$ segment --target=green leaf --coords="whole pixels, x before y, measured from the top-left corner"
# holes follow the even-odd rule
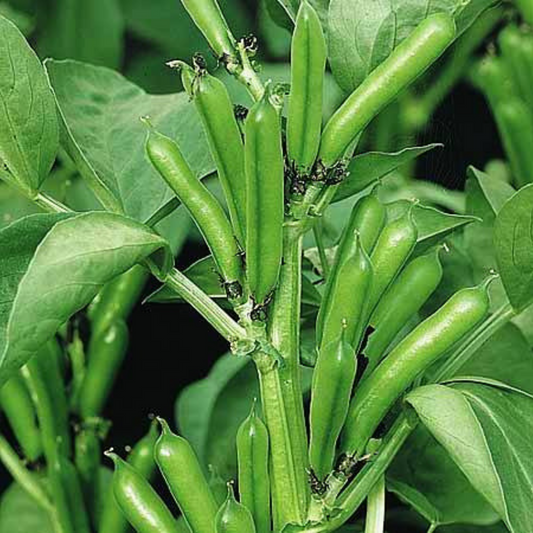
[[[351,92],[380,64],[388,57],[391,53],[413,30],[419,23],[429,15],[438,12],[447,12],[455,16],[458,28],[458,36],[486,9],[495,3],[495,0],[470,0],[466,8],[460,10],[461,0],[412,0],[408,2],[404,0],[394,0],[370,3],[366,0],[331,0],[329,11],[329,44],[330,64],[339,85],[347,92]]]
[[[524,335],[516,325],[509,323],[495,333],[473,356],[459,371],[459,375],[477,376],[494,379],[521,390],[533,394],[533,353]]]
[[[28,192],[36,192],[47,176],[55,159],[59,141],[58,127],[54,99],[49,87],[40,61],[16,26],[5,18],[0,16],[0,125],[0,165],[4,164],[18,184]]]
[[[490,524],[497,520],[497,515],[487,502],[472,486],[468,480],[444,449],[423,426],[419,426],[409,438],[391,466],[387,474],[387,487],[402,500],[411,506],[431,524],[440,525],[456,523],[473,524]]]
[[[439,143],[435,143],[424,146],[404,148],[400,151],[394,153],[374,152],[364,153],[353,158],[348,168],[349,175],[340,185],[334,198],[334,202],[342,200],[362,191],[371,185],[400,167],[429,151],[434,149],[444,147]]]
[[[497,215],[507,200],[509,200],[516,192],[514,188],[508,183],[502,180],[489,175],[473,167],[469,167],[468,172],[468,181],[475,192],[471,198],[467,199],[467,209],[470,214],[483,218],[487,213],[484,205],[479,205],[484,203],[491,210],[493,215]]]
[[[533,531],[533,523],[530,519],[530,510],[533,506],[533,492],[530,487],[533,476],[533,464],[531,460],[531,436],[533,429],[533,397],[512,388],[486,380],[470,381],[465,380],[452,386],[430,385],[417,389],[407,396],[407,400],[415,409],[422,422],[447,452],[473,485],[490,503],[512,533],[529,533]]]
[[[177,400],[175,409],[177,424],[181,432],[192,444],[204,467],[210,464],[216,467],[223,479],[235,478],[236,469],[235,437],[239,426],[249,413],[253,399],[259,395],[258,385],[254,365],[249,359],[236,357],[227,353],[217,361],[206,378],[190,385],[181,392]]]
[[[117,0],[55,0],[48,9],[40,33],[38,44],[38,49],[42,57],[51,57],[55,59],[72,59],[113,68],[119,68],[122,62],[124,43],[124,20]]]
[[[39,212],[39,208],[32,202],[13,188],[0,182],[0,230],[16,220],[25,216]]]
[[[515,309],[520,310],[528,306],[533,300],[533,184],[530,184],[519,191],[506,202],[497,216],[494,233],[494,242],[499,270],[508,298]]]
[[[417,251],[420,252],[440,242],[456,230],[479,220],[475,217],[445,213],[435,208],[416,204],[413,209],[413,214],[415,223],[418,229]],[[387,205],[387,212],[390,221],[400,217],[410,209],[412,202],[401,200]]]
[[[31,497],[17,484],[13,483],[2,495],[0,502],[0,533],[27,533],[39,531],[39,533],[55,533],[55,530],[51,522],[47,512],[37,505]]]
[[[62,324],[91,301],[105,283],[149,257],[153,261],[157,276],[163,277],[171,266],[172,258],[168,243],[148,228],[131,219],[109,213],[98,212],[73,215],[34,215],[16,222],[0,232],[0,273],[0,300],[2,304],[0,308],[0,387],[19,368],[27,362],[49,338],[53,336]]]
[[[72,61],[46,61],[46,68],[58,102],[64,129],[63,145],[102,203],[112,210],[120,211],[140,221],[146,221],[174,195],[152,167],[145,155],[146,128],[138,119],[148,114],[157,129],[177,140],[184,155],[196,173],[201,176],[211,173],[214,169],[200,121],[192,104],[185,93],[159,96],[150,95],[128,81],[119,74],[103,67],[96,67]]]

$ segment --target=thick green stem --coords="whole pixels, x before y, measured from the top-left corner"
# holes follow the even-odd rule
[[[365,533],[384,533],[385,509],[385,478],[383,475],[376,483],[369,493],[367,501],[367,506],[365,526]]]
[[[237,342],[246,338],[246,331],[223,310],[206,294],[177,269],[173,269],[168,276],[165,283],[197,310],[221,335],[231,342]]]
[[[512,319],[516,314],[511,305],[508,303],[503,305],[485,321],[477,327],[475,331],[466,338],[457,348],[431,378],[430,381],[436,383],[453,378],[457,373],[470,359],[481,346],[493,335]]]
[[[302,240],[305,229],[304,222],[288,222],[285,227],[283,263],[278,287],[272,307],[269,331],[272,344],[281,353],[284,363],[279,369],[279,374],[284,406],[289,429],[288,436],[294,471],[290,476],[296,486],[284,488],[296,492],[298,503],[295,515],[285,517],[296,523],[301,522],[306,514],[309,498],[309,488],[307,478],[308,457],[307,448],[307,438],[303,402],[299,361],[300,353],[300,323],[302,264]],[[273,453],[278,453],[274,446]],[[285,505],[284,498],[281,505]]]
[[[27,470],[20,458],[4,437],[0,434],[0,460],[16,482],[29,494],[40,507],[50,513],[53,513],[53,507],[48,496],[40,483],[39,479],[31,472]]]

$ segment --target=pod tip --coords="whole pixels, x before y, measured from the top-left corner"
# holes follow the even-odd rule
[[[172,433],[169,425],[166,421],[166,420],[161,417],[157,416],[156,420],[159,424],[161,428],[163,435],[167,435]]]

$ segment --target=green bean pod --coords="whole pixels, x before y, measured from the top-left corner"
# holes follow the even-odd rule
[[[324,75],[327,53],[326,43],[320,20],[315,10],[308,1],[304,0],[299,7],[295,28],[292,39],[291,56],[291,85],[288,109],[287,134],[287,149],[289,159],[300,173],[307,174],[313,166],[319,149],[322,120],[323,93]]]
[[[533,27],[533,4],[532,0],[516,0],[516,4],[524,19],[527,24]]]
[[[357,369],[357,360],[353,346],[346,342],[344,335],[321,348],[313,374],[311,393],[310,420],[310,441],[309,454],[311,467],[318,478],[322,480],[330,473],[334,465],[336,444],[347,416]]]
[[[517,98],[508,98],[508,100],[497,105],[494,109],[494,114],[506,153],[510,163],[515,182],[518,188],[522,187],[533,182],[533,154],[531,148],[533,145],[533,115],[531,111],[522,101]]]
[[[8,421],[24,455],[28,460],[33,461],[37,460],[42,454],[42,442],[37,422],[35,409],[30,395],[24,381],[20,375],[16,374],[0,389],[0,407],[4,412]]]
[[[417,242],[418,232],[412,216],[412,212],[410,208],[407,213],[399,218],[386,224],[377,241],[371,255],[371,260],[374,271],[374,280],[368,300],[367,310],[368,316],[370,316],[386,290],[396,277],[409,258]]]
[[[474,71],[472,76],[474,84],[482,90],[489,102],[492,108],[496,107],[500,102],[505,102],[510,95],[516,96],[516,92],[510,71],[506,63],[499,57],[493,55],[489,55],[482,60]]]
[[[216,0],[180,0],[198,28],[202,33],[212,49],[218,58],[222,59],[226,56],[234,56],[236,47],[235,41],[219,6]]]
[[[156,467],[154,455],[155,444],[159,436],[158,426],[160,425],[155,420],[151,423],[149,431],[133,448],[129,454],[127,462],[141,477],[149,482],[153,477],[156,471]],[[127,533],[130,529],[125,516],[115,501],[112,488],[110,488],[110,492],[105,502],[100,521],[98,533]]]
[[[284,161],[281,140],[281,129],[280,118],[270,99],[270,90],[268,85],[262,99],[252,107],[246,120],[245,133],[245,157],[247,202],[246,263],[249,287],[256,303],[263,304],[277,284],[282,258],[284,210]]]
[[[531,61],[531,52],[533,49],[533,36],[529,33],[525,33],[514,25],[507,25],[500,33],[498,39],[502,54],[503,60],[507,66],[514,82],[517,86],[520,96],[527,104],[529,109],[533,109],[533,92],[531,84],[533,80],[533,64]]]
[[[112,459],[115,465],[115,470],[112,482],[113,492],[116,502],[128,521],[138,533],[178,533],[179,529],[176,521],[169,510],[150,484],[138,471],[115,454],[109,452],[105,454]]]
[[[372,266],[368,256],[361,243],[359,231],[354,227],[353,220],[357,218],[357,208],[352,219],[344,232],[335,256],[334,264],[329,276],[318,315],[316,328],[317,344],[320,350],[338,339],[344,331],[347,343],[357,350],[365,326],[363,322],[366,305],[373,281]]]
[[[378,113],[400,93],[419,77],[425,70],[435,62],[452,42],[457,34],[454,19],[449,14],[439,13],[430,16],[421,22],[406,39],[404,39],[380,65],[376,67],[350,96],[328,122],[323,133],[318,157],[326,167],[331,167],[341,158],[350,144]]]
[[[201,467],[196,454],[187,440],[172,433],[167,423],[163,419],[158,419],[162,428],[162,433],[156,443],[154,454],[155,460],[174,498],[193,533],[213,533],[215,529],[215,517],[218,507]]]
[[[228,487],[228,495],[225,502],[217,513],[216,518],[216,533],[255,533],[256,530],[252,516],[247,507],[236,501],[233,489],[233,485],[229,482]]]
[[[161,134],[150,126],[146,147],[148,157],[156,169],[187,209],[198,227],[210,249],[218,269],[225,283],[233,283],[241,280],[241,271],[242,267],[238,248],[231,225],[223,209],[219,203],[206,187],[194,174],[182,154],[177,144],[171,139]]]
[[[268,431],[265,424],[257,414],[255,401],[251,413],[239,428],[236,439],[238,462],[238,484],[241,503],[250,511],[258,533],[269,533],[271,528],[270,488],[269,469],[269,440]]]
[[[215,161],[219,178],[227,203],[232,224],[236,235],[240,243],[244,246],[246,225],[246,184],[244,164],[244,147],[240,130],[235,117],[233,105],[224,83],[212,76],[205,69],[197,73],[187,65],[181,64],[183,86],[193,100],[203,123],[211,153]]]
[[[85,506],[92,517],[94,515],[96,499],[98,488],[98,478],[102,453],[101,446],[101,431],[98,421],[94,421],[86,422],[81,428],[75,438],[75,465],[79,475],[79,481],[85,502]]]
[[[438,310],[418,326],[394,348],[369,377],[360,385],[352,401],[342,436],[342,449],[345,453],[361,455],[377,427],[392,406],[415,380],[420,375],[450,348],[480,323],[488,314],[490,305],[487,289],[488,282],[477,287],[460,290],[454,295]]]
[[[106,331],[116,319],[121,319],[126,321],[140,297],[144,286],[149,276],[149,271],[141,265],[136,265],[133,268],[106,284],[89,308],[89,318],[91,322],[91,335],[97,336]]]
[[[370,320],[370,324],[374,329],[369,339],[368,344],[364,352],[369,361],[364,374],[369,376],[381,359],[385,356],[386,350],[401,330],[420,309],[433,293],[442,280],[443,272],[439,257],[440,247],[433,251],[410,261],[385,293],[374,311]]]
[[[362,245],[367,254],[371,254],[386,221],[386,208],[379,200],[375,190],[358,201],[354,207],[348,227],[353,228],[349,231],[357,231],[359,232]]]
[[[111,390],[128,349],[129,332],[127,326],[123,320],[119,319],[113,322],[106,331],[102,331],[98,336],[92,336],[89,345],[87,355],[87,367],[81,388],[78,402],[80,415],[84,418],[96,417],[100,415]]]

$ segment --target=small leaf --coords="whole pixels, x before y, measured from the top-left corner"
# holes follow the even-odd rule
[[[516,192],[512,186],[501,179],[495,178],[473,167],[469,167],[467,174],[469,182],[475,182],[481,195],[492,211],[494,215],[497,215],[507,200],[509,200]],[[479,200],[471,199],[467,204],[469,213],[482,218],[482,213],[477,211],[476,204]]]
[[[450,214],[440,211],[435,208],[417,204],[413,210],[414,220],[419,232],[417,244],[417,251],[421,252],[440,242],[454,231],[460,228],[479,220],[478,218],[470,216]],[[387,210],[389,221],[398,218],[406,212],[412,206],[410,201],[401,200],[387,205]]]
[[[364,153],[353,158],[348,168],[349,174],[347,178],[341,183],[334,198],[334,202],[342,200],[358,193],[405,164],[433,149],[443,147],[443,145],[438,143],[434,143],[425,146],[404,148],[400,151],[394,153],[374,152]]]
[[[214,169],[201,124],[193,105],[185,93],[157,96],[149,95],[114,71],[73,61],[46,61],[46,67],[59,107],[63,128],[63,146],[77,165],[78,169],[100,200],[108,209],[124,213],[142,222],[146,221],[174,196],[168,187],[152,167],[145,155],[146,127],[138,120],[142,116],[149,115],[154,125],[165,134],[177,140],[185,157],[199,177],[211,173]]]
[[[53,336],[61,325],[92,300],[104,284],[150,256],[157,274],[163,278],[173,262],[168,243],[148,228],[130,219],[109,213],[87,213],[75,215],[34,215],[16,222],[0,232],[0,247],[2,254],[0,261],[0,302],[0,387],[19,368],[27,362],[49,338]]]
[[[497,216],[494,233],[494,243],[496,250],[496,255],[499,271],[508,297],[514,308],[518,311],[527,307],[533,300],[533,184],[530,184],[519,191],[506,202]]]
[[[533,476],[533,465],[531,461],[531,435],[533,431],[533,397],[515,389],[487,380],[476,380],[458,381],[451,386],[431,385],[419,388],[408,395],[407,400],[415,409],[421,420],[437,440],[447,451],[472,484],[490,503],[512,533],[531,533],[533,529],[529,511],[533,506],[533,492],[530,487]]]
[[[49,172],[55,159],[59,141],[59,134],[54,99],[49,87],[40,61],[16,26],[0,15],[0,125],[0,165],[4,164],[18,184],[27,191],[33,192],[37,191]]]

